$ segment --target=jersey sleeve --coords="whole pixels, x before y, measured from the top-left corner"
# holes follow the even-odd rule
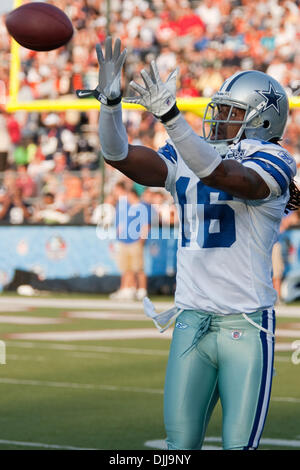
[[[172,192],[171,188],[174,183],[175,183],[177,170],[178,158],[176,150],[173,145],[169,142],[167,141],[165,145],[164,146],[159,148],[157,152],[160,157],[165,163],[167,165],[168,173],[165,183],[165,187],[167,191]]]
[[[296,162],[287,152],[283,151],[277,152],[276,155],[266,152],[259,151],[254,153],[242,161],[243,165],[253,169],[255,171],[261,176],[270,189],[270,193],[267,199],[274,197],[278,197],[286,193],[292,180],[296,173]]]

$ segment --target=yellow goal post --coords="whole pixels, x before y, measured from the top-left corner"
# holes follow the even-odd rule
[[[19,101],[18,96],[19,96],[21,64],[20,55],[20,46],[12,37],[11,42],[11,58],[9,84],[9,94],[6,106],[6,111],[11,112],[22,110],[29,112],[59,112],[69,110],[87,111],[92,110],[100,110],[100,103],[95,98],[83,99],[79,99],[75,96],[71,99],[66,99],[62,97],[54,100],[40,99],[29,101]],[[180,110],[184,112],[191,112],[199,116],[203,116],[204,110],[210,98],[202,97],[196,98],[177,98],[177,104]],[[300,97],[290,97],[289,101],[291,108],[300,107]],[[126,103],[122,103],[124,109],[137,109],[144,110],[142,106]],[[22,0],[14,0],[14,9],[22,5]]]

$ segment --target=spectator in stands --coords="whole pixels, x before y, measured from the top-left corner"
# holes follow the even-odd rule
[[[7,167],[7,164],[10,147],[10,140],[7,127],[7,122],[4,114],[0,112],[0,172],[4,171]]]
[[[82,191],[83,197],[87,199],[88,200],[93,200],[98,201],[100,197],[101,179],[101,174],[97,171],[96,175],[92,173],[89,167],[83,167],[81,170],[81,175]]]
[[[65,224],[69,222],[70,218],[69,214],[64,213],[62,209],[56,205],[54,194],[50,193],[46,193],[43,197],[39,202],[35,208],[33,216],[33,222],[37,223],[52,224]]]
[[[45,158],[42,152],[40,147],[37,147],[37,149],[32,159],[29,163],[27,169],[28,173],[35,182],[37,186],[40,186],[40,183],[44,175],[51,172],[54,168],[55,164],[55,162],[51,160],[45,160]]]
[[[13,154],[14,163],[18,166],[19,165],[26,165],[29,163],[28,158],[27,144],[27,140],[23,137],[18,144],[15,147]]]
[[[279,241],[278,241],[274,244],[272,254],[273,276],[273,286],[277,293],[277,304],[280,304],[282,302],[281,287],[283,278],[284,268],[284,264],[282,256],[282,252],[281,245]]]
[[[64,189],[64,198],[67,203],[70,202],[80,200],[80,199],[82,195],[82,182],[79,176],[76,174],[69,172],[65,172],[64,175],[63,179]]]
[[[18,121],[13,114],[8,114],[7,117],[7,128],[9,135],[10,141],[13,146],[18,145],[21,139],[21,132],[20,125]]]
[[[2,200],[2,206],[0,210],[0,220],[5,223],[14,225],[18,224],[24,224],[28,222],[32,215],[32,209],[30,204],[26,203],[22,194],[22,189],[16,186],[15,187],[13,192],[6,192]]]
[[[141,300],[147,295],[147,280],[144,268],[144,246],[149,230],[149,213],[147,208],[144,204],[140,203],[139,197],[134,189],[127,191],[125,185],[123,189],[123,194],[118,200],[116,208],[116,232],[118,243],[118,263],[121,274],[121,282],[120,289],[116,292],[111,294],[111,298],[117,300],[132,300],[134,299]],[[119,191],[122,191],[119,185]]]
[[[25,199],[28,198],[35,196],[36,190],[36,185],[34,181],[27,171],[27,167],[24,165],[20,165],[17,169],[16,181],[15,182],[17,188],[20,188],[21,192],[21,194]]]
[[[14,171],[10,169],[8,169],[3,173],[2,189],[4,193],[8,193],[12,194],[14,191],[15,187],[16,175]]]
[[[56,152],[53,157],[54,164],[54,168],[53,169],[54,173],[60,174],[66,170],[67,168],[67,159],[65,154],[63,153],[65,152]]]
[[[256,2],[249,0],[151,0],[114,0],[111,4],[110,32],[116,37],[121,37],[124,45],[131,51],[124,70],[123,84],[124,96],[128,92],[128,83],[139,76],[141,70],[152,58],[159,57],[158,63],[163,79],[173,67],[175,56],[181,71],[178,86],[178,97],[211,96],[225,79],[239,69],[253,68],[267,72],[283,84],[290,97],[300,91],[299,18],[299,1],[279,0],[263,0]],[[61,210],[69,212],[70,220],[81,221],[90,220],[94,209],[98,206],[102,185],[107,198],[115,183],[123,180],[117,171],[106,167],[102,176],[99,171],[99,145],[97,133],[98,111],[94,110],[83,113],[71,110],[66,112],[2,114],[6,121],[8,143],[5,138],[5,128],[0,126],[0,173],[2,163],[9,169],[26,166],[28,174],[36,187],[34,195],[39,199],[45,191],[52,193]],[[96,85],[98,73],[95,44],[104,41],[107,32],[106,11],[106,2],[99,0],[57,0],[56,4],[68,14],[76,30],[76,34],[67,46],[42,54],[20,48],[22,66],[19,99],[74,97],[74,90]],[[129,110],[125,115],[128,123],[128,132],[131,143],[138,143],[158,149],[165,140],[165,131],[162,125],[147,113]],[[0,23],[0,79],[9,90],[10,42],[2,15]],[[285,137],[285,146],[300,161],[300,113],[293,109],[290,115],[290,122]],[[66,182],[66,202],[64,198],[64,183],[61,170],[69,170],[78,172],[87,167],[93,174],[94,184],[79,173],[72,176],[81,180],[81,190],[78,180]],[[188,122],[199,132],[199,116],[191,115]],[[136,188],[142,198],[143,188]]]

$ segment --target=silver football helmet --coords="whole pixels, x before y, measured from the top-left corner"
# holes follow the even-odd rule
[[[243,138],[256,139],[267,141],[274,139],[281,139],[287,120],[289,108],[288,102],[288,98],[284,89],[276,80],[267,74],[259,71],[250,70],[236,73],[226,80],[207,106],[205,112],[203,123],[203,133],[204,137],[209,143],[214,144],[222,142],[229,144],[238,142]],[[229,139],[222,136],[222,132],[218,132],[221,123],[224,125],[235,125],[238,130],[235,137]],[[246,111],[242,120],[238,121],[231,119],[235,108],[240,108]],[[226,118],[219,119],[220,105],[225,105],[228,110]]]

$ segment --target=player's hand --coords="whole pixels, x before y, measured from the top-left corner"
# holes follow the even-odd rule
[[[115,105],[121,101],[121,76],[122,68],[126,58],[127,51],[125,48],[121,54],[121,43],[120,39],[115,39],[114,51],[112,47],[112,39],[110,36],[105,39],[105,56],[104,58],[100,43],[96,45],[96,49],[99,66],[99,83],[95,90],[76,90],[76,93],[79,98],[84,98],[93,96],[103,104],[110,105]]]
[[[170,74],[165,83],[162,81],[155,61],[153,59],[150,66],[150,76],[144,68],[141,72],[141,75],[145,84],[145,88],[133,81],[130,82],[130,87],[140,96],[127,97],[122,100],[125,102],[139,104],[143,106],[150,112],[154,114],[158,119],[168,114],[171,109],[176,105],[176,81],[178,72],[178,68],[176,69]]]

